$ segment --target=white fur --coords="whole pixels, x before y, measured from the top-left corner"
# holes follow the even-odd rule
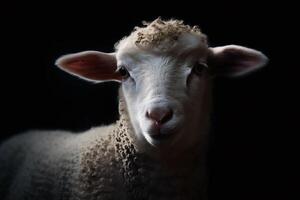
[[[177,131],[176,136],[168,142],[173,144],[177,141],[181,141],[182,144],[189,140],[197,141],[190,137],[183,137],[188,127],[194,127],[194,132],[198,132],[200,128],[197,122],[190,124],[194,121],[188,119],[188,115],[200,115],[196,113],[203,111],[201,106],[207,106],[201,104],[202,99],[209,98],[209,95],[203,96],[207,91],[209,86],[209,80],[208,76],[198,77],[190,72],[192,68],[198,61],[206,60],[206,54],[200,51],[199,45],[191,45],[188,39],[186,46],[188,46],[187,50],[191,54],[186,54],[180,49],[182,56],[177,57],[178,53],[170,52],[161,54],[157,54],[152,52],[142,52],[135,50],[130,46],[128,50],[123,46],[117,51],[116,56],[118,65],[126,66],[130,74],[130,78],[122,82],[122,88],[128,107],[129,114],[134,128],[137,135],[143,135],[149,143],[155,146],[159,143],[149,137],[150,126],[152,122],[146,116],[146,111],[154,106],[169,107],[173,109],[174,117],[164,125],[161,130],[162,134],[175,130]],[[189,85],[187,85],[187,80],[189,76],[193,77]],[[185,41],[181,40],[179,45],[183,46]],[[195,135],[190,132],[189,135]]]

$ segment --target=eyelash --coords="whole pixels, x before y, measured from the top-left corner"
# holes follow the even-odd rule
[[[128,78],[130,75],[128,71],[125,66],[119,66],[117,70],[117,71],[122,77],[124,79]]]
[[[199,76],[202,76],[203,70],[208,68],[207,64],[205,63],[197,63],[193,66],[192,71],[192,72]]]

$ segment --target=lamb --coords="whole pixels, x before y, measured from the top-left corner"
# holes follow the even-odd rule
[[[212,110],[211,99],[213,76],[240,76],[254,71],[266,65],[268,59],[264,54],[253,49],[235,45],[230,45],[219,47],[208,47],[207,38],[198,27],[191,27],[178,20],[170,20],[164,21],[159,18],[150,23],[144,23],[144,27],[136,27],[130,35],[124,38],[116,44],[114,53],[106,53],[95,51],[87,51],[63,56],[56,61],[56,65],[63,70],[71,74],[92,82],[116,81],[121,83],[119,94],[119,106],[120,118],[116,123],[91,129],[77,135],[66,131],[31,131],[12,138],[1,145],[0,150],[0,197],[5,200],[36,199],[54,200],[63,199],[75,200],[80,199],[94,199],[109,200],[113,199],[164,200],[178,200],[207,199],[207,170],[206,163],[211,111]]]

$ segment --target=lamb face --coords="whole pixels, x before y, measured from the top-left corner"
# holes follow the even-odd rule
[[[126,41],[121,43],[116,54],[118,70],[125,74],[122,79],[122,88],[125,99],[126,100],[131,121],[137,135],[141,140],[145,138],[152,145],[158,147],[175,146],[179,145],[190,146],[200,138],[196,135],[206,131],[209,113],[210,81],[206,61],[206,57],[208,49],[201,41],[201,37],[190,34],[181,34],[173,48],[162,51],[157,50],[140,48],[134,44],[135,40],[130,37],[125,39]],[[191,131],[197,129],[199,132]],[[178,46],[181,46],[177,51]]]

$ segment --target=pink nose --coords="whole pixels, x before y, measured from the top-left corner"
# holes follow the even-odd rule
[[[146,116],[148,118],[152,120],[158,125],[160,125],[168,121],[172,118],[173,114],[173,112],[170,108],[164,107],[156,107],[147,111]]]

